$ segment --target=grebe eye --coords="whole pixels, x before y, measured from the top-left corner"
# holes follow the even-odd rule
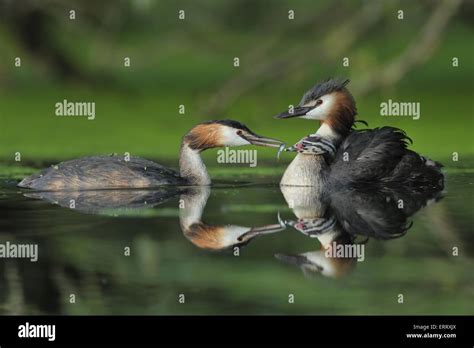
[[[318,106],[322,104],[324,102],[320,99],[319,98],[316,102],[317,107]]]
[[[239,130],[235,133],[240,136],[241,135],[244,133],[240,130]]]

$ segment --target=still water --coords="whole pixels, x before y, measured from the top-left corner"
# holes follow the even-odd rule
[[[280,190],[277,176],[264,176],[250,182],[219,181],[212,189],[192,189],[128,190],[50,193],[37,194],[16,188],[14,180],[2,180],[0,186],[0,243],[33,244],[38,246],[38,259],[35,263],[27,259],[0,259],[0,314],[472,314],[474,310],[474,247],[473,220],[474,172],[460,170],[447,173],[445,191],[437,202],[401,192],[344,192],[328,197],[306,190]],[[321,245],[355,254],[330,258]],[[345,244],[355,248],[337,249]],[[397,206],[401,198],[404,207]]]

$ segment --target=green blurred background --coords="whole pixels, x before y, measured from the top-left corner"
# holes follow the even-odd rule
[[[473,154],[474,104],[473,100],[474,56],[472,17],[474,6],[472,1],[313,1],[309,0],[163,1],[138,0],[134,1],[14,1],[0,0],[0,160],[12,163],[16,152],[20,152],[24,163],[61,160],[85,155],[129,152],[135,155],[164,160],[176,159],[181,137],[191,126],[203,120],[229,118],[240,120],[256,132],[293,143],[316,129],[318,124],[303,120],[275,121],[273,115],[298,102],[302,94],[318,80],[338,76],[351,78],[350,89],[356,98],[360,119],[366,120],[370,126],[391,125],[403,128],[414,141],[413,148],[450,166],[464,166],[466,158]],[[55,117],[55,103],[63,101],[92,101],[96,103],[96,119],[91,121],[83,117]],[[413,120],[409,117],[380,117],[380,103],[389,100],[421,103],[421,119]],[[263,148],[259,153],[260,158],[274,158],[275,151]],[[215,151],[207,155],[210,165],[215,164]],[[452,152],[459,152],[459,162],[452,163]],[[130,57],[131,67],[124,67],[124,57]],[[179,10],[185,10],[185,20],[178,19]],[[15,67],[15,57],[21,57],[21,67]],[[458,57],[459,65],[453,68],[452,57]],[[234,57],[240,58],[240,67],[234,67]],[[343,57],[349,58],[349,67],[343,67]],[[185,107],[185,115],[177,110],[182,103]],[[75,20],[70,19],[70,10],[75,10]],[[403,10],[403,19],[398,19],[398,10]],[[294,20],[288,19],[291,9],[294,13]]]
[[[120,1],[0,0],[0,215],[0,241],[38,242],[41,255],[37,264],[22,260],[0,261],[0,313],[123,314],[258,314],[473,314],[473,177],[474,169],[473,29],[474,3],[470,1],[361,1],[263,0],[207,1]],[[352,275],[338,282],[324,277],[308,281],[299,270],[278,263],[273,252],[304,252],[318,247],[317,242],[291,230],[257,240],[242,250],[242,258],[198,249],[182,235],[178,220],[177,197],[138,216],[123,217],[87,215],[24,196],[15,186],[16,180],[52,162],[88,155],[127,152],[176,166],[181,136],[197,122],[212,119],[231,118],[241,121],[259,134],[279,138],[291,144],[316,129],[317,124],[306,120],[273,120],[273,115],[300,101],[301,95],[318,80],[335,76],[351,78],[350,88],[358,103],[359,117],[373,126],[392,125],[405,129],[414,142],[412,148],[446,165],[446,198],[419,213],[406,236],[388,242],[371,240],[367,247],[367,261],[360,264]],[[255,226],[276,222],[277,213],[292,216],[277,186],[257,186],[277,182],[291,156],[287,154],[277,166],[274,149],[258,149],[259,163],[267,162],[255,168],[216,164],[216,149],[204,153],[213,179],[252,181],[254,188],[215,188],[203,218],[210,223]],[[380,117],[380,103],[389,100],[421,103],[421,118]],[[96,102],[96,118],[55,116],[55,104],[63,100]],[[178,293],[187,293],[186,307],[176,301]],[[399,305],[396,300],[398,293],[404,292],[407,305]],[[123,248],[130,245],[133,251],[129,259],[123,256]],[[294,306],[286,301],[290,292],[297,294]],[[69,293],[77,293],[77,304],[69,304]],[[459,246],[460,257],[452,257],[452,246]],[[131,67],[124,67],[124,57],[131,59]],[[70,10],[76,10],[76,20],[69,19]],[[185,20],[178,19],[179,10],[185,10]],[[15,57],[21,57],[21,67],[15,67]],[[15,152],[21,152],[21,162],[15,162]],[[343,58],[349,57],[350,66],[343,67]],[[452,57],[458,57],[459,65],[453,68]],[[185,105],[185,115],[178,113],[180,104]],[[235,56],[240,59],[240,67],[233,66]],[[459,153],[459,161],[452,161],[453,152]],[[289,10],[294,10],[294,20],[288,20]],[[404,20],[398,19],[398,11],[403,10]]]

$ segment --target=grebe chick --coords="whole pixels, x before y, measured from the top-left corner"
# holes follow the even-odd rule
[[[407,149],[407,145],[411,141],[402,130],[392,127],[358,130],[353,129],[357,111],[354,99],[346,87],[350,80],[327,80],[318,84],[305,93],[298,107],[275,116],[280,119],[296,117],[317,120],[322,123],[316,133],[304,138],[292,148],[299,153],[288,167],[281,181],[281,185],[298,186],[315,186],[322,185],[332,187],[336,186],[397,185],[408,186],[418,190],[438,191],[443,188],[444,177],[440,169],[442,165]]]
[[[129,160],[119,156],[95,156],[66,161],[23,179],[18,185],[20,187],[46,191],[65,190],[80,190],[126,188],[139,188],[154,187],[166,185],[211,185],[211,180],[201,157],[200,153],[205,150],[218,147],[247,145],[251,144],[261,146],[274,147],[279,148],[283,143],[277,140],[260,136],[254,133],[244,125],[236,121],[230,120],[215,120],[201,123],[192,128],[182,139],[179,162],[180,172],[174,170],[148,160],[132,156]]]

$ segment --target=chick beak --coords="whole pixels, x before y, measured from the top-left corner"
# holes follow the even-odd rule
[[[313,108],[311,107],[295,107],[295,108],[285,111],[273,117],[276,119],[284,119],[296,117],[300,117],[305,115]]]
[[[241,136],[241,137],[249,142],[254,145],[278,148],[284,143],[276,139],[263,137],[253,133],[245,132],[239,136]]]

